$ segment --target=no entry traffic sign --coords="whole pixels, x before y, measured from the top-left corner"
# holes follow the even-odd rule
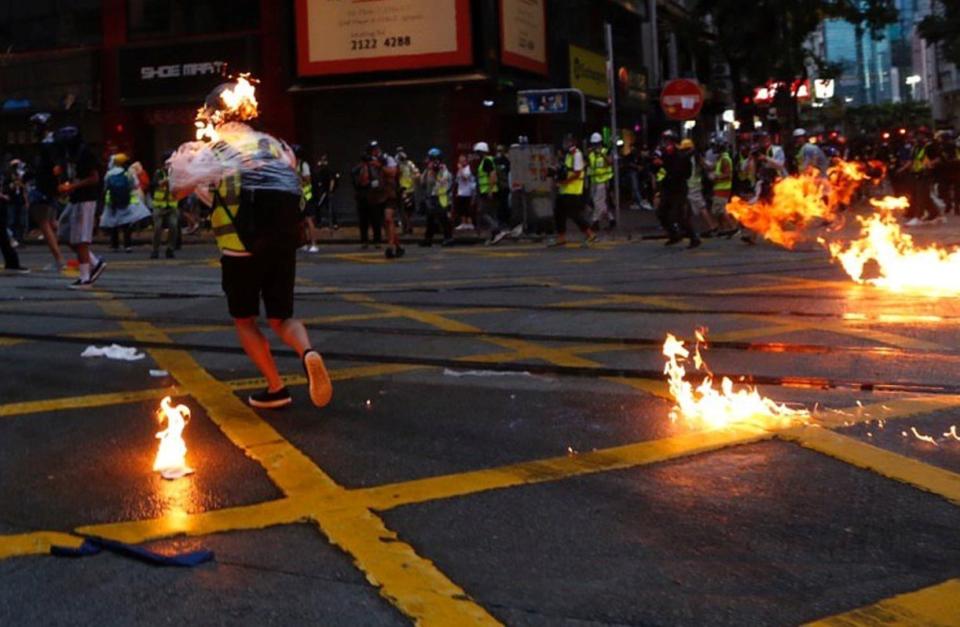
[[[662,90],[660,100],[662,108],[668,118],[681,121],[694,119],[699,113],[703,104],[703,93],[699,84],[695,81],[687,79],[675,79],[666,83]]]

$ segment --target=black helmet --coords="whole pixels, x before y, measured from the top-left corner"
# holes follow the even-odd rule
[[[79,143],[81,137],[79,129],[75,126],[63,126],[57,130],[54,135],[54,139],[56,143],[64,145],[71,145]]]

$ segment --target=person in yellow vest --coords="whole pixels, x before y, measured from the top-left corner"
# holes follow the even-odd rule
[[[314,200],[314,193],[313,176],[309,162],[304,156],[304,152],[302,146],[295,144],[291,147],[297,160],[297,172],[300,176],[301,186],[301,191],[304,203],[305,230],[309,242],[303,249],[309,253],[316,253],[320,250],[317,244],[315,215],[316,217],[316,204]]]
[[[421,182],[426,195],[426,227],[423,240],[418,244],[422,247],[428,247],[432,246],[433,237],[439,225],[443,237],[442,246],[449,246],[453,244],[453,231],[449,214],[451,207],[451,191],[453,183],[453,176],[443,161],[442,152],[435,147],[428,150],[426,166],[421,176]]]
[[[714,168],[710,175],[713,182],[713,194],[711,206],[711,213],[718,223],[719,235],[731,238],[737,234],[739,230],[738,224],[725,210],[731,196],[734,176],[734,167],[733,160],[730,154],[729,146],[721,137],[715,141],[715,148],[718,155]]]
[[[153,228],[154,228],[152,246],[151,259],[158,259],[160,246],[164,229],[167,230],[165,258],[174,259],[174,251],[178,234],[178,224],[179,220],[178,203],[173,196],[169,187],[169,177],[166,162],[173,155],[167,152],[163,157],[164,165],[157,169],[153,175],[151,200],[152,204]]]
[[[560,167],[557,168],[556,177],[558,192],[554,207],[556,237],[548,242],[548,247],[561,247],[566,245],[566,224],[568,219],[573,221],[585,235],[584,245],[596,241],[596,236],[584,216],[584,189],[586,169],[585,159],[572,136],[567,136],[564,141]]]
[[[587,172],[590,184],[590,192],[593,209],[591,220],[591,228],[595,230],[599,229],[601,221],[606,219],[610,230],[614,229],[616,225],[615,216],[609,211],[609,183],[613,178],[613,160],[608,149],[604,146],[601,134],[596,132],[591,135],[587,162]]]
[[[506,183],[499,180],[495,159],[491,156],[489,147],[486,142],[480,141],[472,147],[477,159],[476,175],[477,185],[477,218],[490,232],[490,236],[486,243],[490,245],[497,245],[508,233],[499,221],[499,199],[498,194],[501,183]]]
[[[248,402],[252,407],[272,409],[291,405],[292,399],[279,373],[268,341],[259,328],[257,320],[263,303],[269,325],[280,339],[298,353],[308,381],[309,397],[316,407],[326,406],[332,398],[333,388],[321,355],[313,348],[303,323],[293,317],[298,238],[302,213],[301,181],[292,152],[285,143],[267,134],[257,132],[244,123],[258,115],[255,107],[228,107],[221,95],[226,89],[236,93],[237,82],[219,85],[208,97],[197,118],[202,127],[212,123],[220,137],[211,143],[190,142],[180,147],[170,161],[169,183],[175,197],[182,198],[194,192],[212,209],[211,223],[221,256],[221,283],[240,343],[248,357],[266,379],[267,387],[248,396]]]
[[[906,226],[917,226],[925,222],[937,220],[940,215],[931,197],[933,182],[932,174],[937,162],[937,153],[928,128],[922,127],[917,130],[916,141],[908,167],[913,182],[910,206],[905,216],[907,219]]]
[[[405,149],[399,145],[396,150],[396,159],[398,166],[398,184],[400,197],[399,201],[401,213],[402,227],[403,234],[410,235],[413,231],[413,220],[415,209],[416,186],[420,176],[416,163],[407,156]]]
[[[111,251],[118,252],[120,248],[120,236],[122,232],[124,252],[132,253],[132,229],[141,221],[151,216],[150,210],[145,205],[138,174],[143,169],[138,162],[131,165],[128,156],[124,153],[116,153],[111,157],[104,181],[104,208],[99,225],[110,233]]]

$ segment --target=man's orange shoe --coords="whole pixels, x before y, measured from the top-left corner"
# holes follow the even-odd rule
[[[332,383],[321,355],[315,350],[310,349],[304,355],[303,360],[303,364],[308,380],[310,397],[315,406],[323,408],[331,401],[333,392]]]

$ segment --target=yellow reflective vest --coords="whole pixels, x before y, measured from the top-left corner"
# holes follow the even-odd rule
[[[569,152],[565,157],[564,162],[567,172],[568,179],[559,183],[559,193],[562,195],[583,195],[584,181],[583,171],[575,172],[574,168],[575,160],[575,156],[580,150],[575,148],[573,152]],[[568,178],[572,176],[576,176],[576,178]]]
[[[489,155],[482,158],[478,167],[477,178],[478,190],[481,195],[485,195],[489,193],[497,193],[499,188],[498,181],[491,181],[490,172],[485,171],[488,163],[491,172],[496,172],[495,162]]]
[[[218,248],[223,252],[246,253],[247,251],[238,234],[235,222],[239,210],[240,198],[240,173],[236,172],[225,176],[220,182],[215,193],[214,207],[211,216],[211,224]]]
[[[714,172],[714,192],[725,192],[720,195],[729,195],[728,193],[732,188],[733,162],[728,152],[723,152],[717,161]],[[723,175],[724,164],[727,164],[728,173],[724,179]]]
[[[614,174],[612,166],[608,163],[607,158],[608,153],[607,149],[603,148],[602,149],[591,151],[588,156],[588,171],[591,182],[599,184],[606,183],[613,179]]]

